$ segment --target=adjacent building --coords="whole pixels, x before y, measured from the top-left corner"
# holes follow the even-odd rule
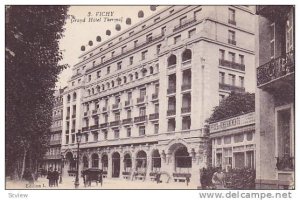
[[[168,6],[152,16],[132,26],[128,29],[82,54],[78,63],[73,66],[73,74],[68,83],[68,87],[63,93],[62,140],[61,149],[64,160],[63,173],[71,175],[76,167],[76,160],[79,156],[80,162],[79,170],[90,167],[103,169],[106,177],[148,179],[158,171],[167,173],[175,181],[185,181],[188,176],[193,184],[199,184],[199,169],[207,166],[207,135],[205,127],[205,121],[210,115],[214,106],[218,105],[219,101],[233,91],[238,92],[254,92],[255,88],[254,82],[255,72],[254,44],[255,44],[254,28],[255,12],[251,6]],[[80,145],[80,155],[77,157],[76,132],[84,133]]]
[[[49,146],[43,160],[42,167],[43,169],[47,170],[51,167],[60,171],[61,169],[61,147],[62,127],[63,107],[63,89],[59,89],[54,92],[54,96],[55,102],[53,107],[52,120],[52,124],[50,128],[49,141]]]
[[[232,168],[255,168],[255,161],[256,147],[254,137],[255,139],[255,112],[249,113],[233,117],[216,122],[210,124],[210,137],[212,141],[212,167],[220,167],[227,171]]]
[[[258,189],[284,189],[293,187],[295,168],[294,169],[295,141],[294,121],[295,107],[295,56],[294,52],[295,30],[294,20],[295,12],[294,6],[257,6],[258,21],[257,48],[257,58],[256,63],[257,67],[256,112],[256,185]]]

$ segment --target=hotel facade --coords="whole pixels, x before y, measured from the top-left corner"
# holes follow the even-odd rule
[[[294,117],[295,109],[295,64],[294,43],[295,33],[294,16],[295,10],[294,6],[257,6],[258,21],[257,48],[258,55],[256,62],[257,69],[256,110],[256,145],[257,149],[256,160],[256,187],[259,189],[285,189],[294,187],[295,170],[294,166],[295,148],[295,133],[294,129],[295,125]]]
[[[61,152],[63,159],[63,175],[72,175],[77,166],[75,160],[79,157],[79,170],[90,167],[103,169],[106,177],[138,179],[151,179],[156,172],[163,172],[175,181],[186,181],[188,176],[192,184],[199,185],[200,174],[199,169],[207,166],[208,138],[205,121],[210,115],[213,108],[219,104],[219,100],[227,96],[231,92],[254,92],[255,63],[254,50],[255,39],[254,32],[255,13],[252,7],[244,6],[167,6],[153,15],[106,41],[84,52],[79,58],[79,62],[73,66],[73,74],[68,83],[68,87],[63,93],[62,137]],[[80,155],[77,155],[76,133],[80,131],[83,135],[80,145]]]

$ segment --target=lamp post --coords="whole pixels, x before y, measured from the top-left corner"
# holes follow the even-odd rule
[[[81,137],[82,135],[80,130],[78,130],[77,134],[76,132],[77,147],[77,163],[76,176],[74,186],[75,184],[75,189],[77,189],[79,185],[79,146],[81,141]]]
[[[59,183],[62,184],[62,179],[64,167],[65,158],[64,155],[61,155],[61,167],[60,178]]]

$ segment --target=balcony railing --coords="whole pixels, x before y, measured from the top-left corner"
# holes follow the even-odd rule
[[[74,114],[73,113],[72,118],[76,118],[76,114]]]
[[[283,157],[278,157],[276,158],[277,160],[276,166],[277,170],[288,171],[293,171],[294,169],[294,158],[289,156],[285,156]]]
[[[219,59],[219,65],[226,67],[227,67],[238,70],[245,71],[245,66],[246,65],[237,63],[230,61],[228,61],[223,59]]]
[[[140,104],[145,102],[145,96],[144,96],[137,98],[137,103]]]
[[[155,120],[159,118],[159,113],[154,113],[149,115],[149,120]]]
[[[83,127],[82,130],[82,132],[88,131],[89,129],[89,127]]]
[[[191,111],[191,107],[190,106],[188,107],[182,107],[181,110],[182,113],[190,113]]]
[[[96,125],[90,126],[90,130],[95,130],[99,128],[99,125],[97,123]]]
[[[120,108],[120,105],[121,104],[117,103],[112,105],[112,109],[115,110]]]
[[[171,116],[176,114],[176,110],[167,110],[167,116]]]
[[[231,39],[228,39],[228,43],[234,45],[236,45],[236,41]]]
[[[157,100],[158,98],[158,93],[154,93],[153,95],[152,93],[152,100]]]
[[[294,74],[295,70],[295,65],[294,52],[292,51],[283,56],[277,57],[279,58],[274,59],[267,63],[257,68],[257,86],[259,87],[265,84],[269,83],[273,81],[281,78],[290,74]]]
[[[184,84],[181,86],[181,90],[184,91],[192,89],[191,88],[191,83],[187,83],[189,84]]]
[[[240,87],[236,86],[223,83],[219,83],[219,89],[231,91],[242,93],[245,92],[245,88],[244,87]]]
[[[176,92],[176,87],[169,87],[167,90],[167,94],[172,94]]]
[[[228,23],[234,25],[236,25],[236,21],[231,19],[228,19]]]
[[[110,126],[119,126],[120,124],[120,120],[115,120],[117,121],[110,122]]]
[[[126,118],[128,119],[123,119],[122,123],[123,125],[132,123],[132,118]]]
[[[184,21],[180,24],[174,27],[173,32],[177,31],[181,29],[190,25],[191,24],[195,23],[197,20],[194,18],[189,19]]]
[[[143,122],[147,120],[147,115],[143,115],[145,116],[134,117],[134,122],[136,123]]]
[[[108,127],[108,123],[102,123],[101,125],[100,123],[100,128],[107,128]]]
[[[61,139],[57,139],[59,140],[50,140],[50,145],[57,145],[61,144]]]

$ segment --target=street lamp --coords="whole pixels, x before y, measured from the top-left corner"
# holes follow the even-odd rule
[[[77,134],[76,132],[77,147],[77,165],[76,176],[74,186],[75,184],[75,189],[77,189],[79,185],[79,147],[81,140],[81,138],[82,134],[80,130],[78,130]]]
[[[59,183],[62,184],[62,179],[64,167],[65,158],[64,155],[61,155],[61,167],[60,178]]]

